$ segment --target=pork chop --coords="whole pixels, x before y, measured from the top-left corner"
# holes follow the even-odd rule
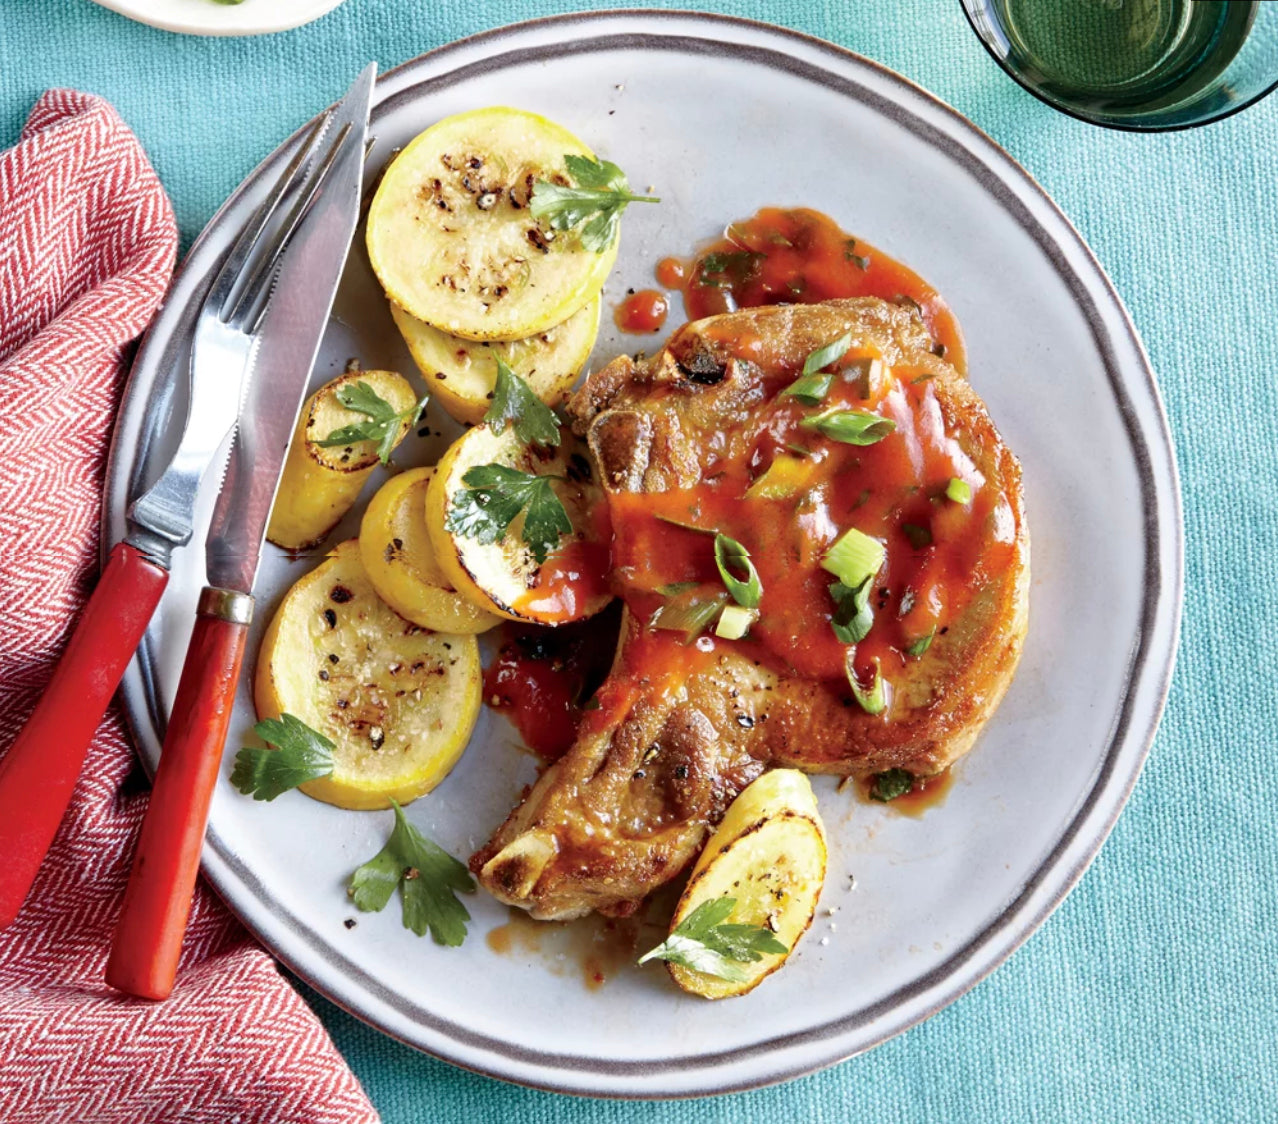
[[[1019,467],[970,384],[939,356],[917,312],[876,298],[738,311],[686,325],[649,361],[621,357],[590,376],[568,406],[575,430],[588,438],[608,499],[613,528],[613,584],[628,609],[614,666],[569,753],[549,767],[471,863],[482,884],[500,900],[547,919],[633,911],[650,892],[685,869],[734,796],[770,764],[859,778],[899,768],[918,776],[935,774],[967,751],[1003,696],[1018,662],[1027,623],[1029,551]],[[886,544],[886,560],[869,593],[873,624],[854,644],[831,621],[847,622],[823,559],[850,526]],[[715,531],[746,546],[763,587],[757,619],[742,639],[723,639],[696,612],[728,601],[714,555]],[[796,398],[794,382],[810,355],[835,341],[848,344],[828,384]],[[830,413],[851,412],[894,429],[869,444],[840,441]],[[875,713],[870,684],[882,683],[884,708]]]

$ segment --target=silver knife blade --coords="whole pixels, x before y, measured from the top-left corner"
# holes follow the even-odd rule
[[[334,110],[328,126],[332,136],[349,124],[351,132],[310,211],[284,255],[262,326],[252,378],[240,414],[238,431],[227,475],[216,501],[206,544],[207,581],[210,586],[251,593],[271,510],[291,436],[332,307],[359,216],[369,115],[377,67],[370,63]]]
[[[187,363],[190,394],[178,448],[152,487],[135,499],[128,510],[129,532],[125,539],[153,561],[168,570],[172,549],[188,542],[193,533],[196,495],[205,477],[213,474],[221,483],[229,454],[230,442],[253,361],[254,345],[252,336],[226,322],[227,302],[263,233],[313,151],[326,122],[312,129],[273,188],[258,206],[220,264],[198,312]]]

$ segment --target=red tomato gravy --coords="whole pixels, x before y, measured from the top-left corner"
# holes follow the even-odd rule
[[[484,700],[493,708],[505,711],[528,747],[542,762],[553,763],[572,745],[582,717],[609,669],[617,643],[621,613],[621,603],[615,602],[593,618],[553,628],[507,624],[501,625],[501,648],[484,675]]]
[[[817,410],[780,393],[801,371],[761,363],[772,394],[745,421],[745,455],[719,461],[714,474],[692,489],[610,497],[612,587],[640,621],[650,621],[674,587],[723,591],[714,556],[715,531],[747,547],[763,587],[758,620],[743,640],[720,640],[707,628],[693,645],[677,632],[647,630],[628,647],[628,659],[648,680],[685,675],[723,643],[739,645],[758,661],[807,677],[845,681],[848,649],[829,625],[836,608],[821,560],[849,525],[887,544],[887,560],[872,591],[873,626],[855,647],[854,666],[863,683],[879,668],[886,681],[964,608],[977,581],[1010,562],[1013,541],[996,532],[1006,498],[986,482],[946,427],[927,371],[886,367],[876,355],[854,348],[828,367],[836,376],[820,408],[844,407],[893,419],[895,430],[871,446],[840,443],[803,425]],[[960,326],[940,294],[911,270],[813,210],[770,207],[728,227],[724,237],[686,259],[666,258],[656,267],[659,283],[681,292],[690,321],[742,308],[866,296],[915,305],[936,343],[934,352],[964,372],[965,352]],[[585,716],[591,726],[628,704],[624,678],[612,680],[606,693],[591,700],[612,659],[620,613],[614,611],[595,620],[554,629],[507,630],[501,654],[485,676],[486,701],[505,710],[535,753],[551,761],[571,744]],[[648,325],[665,317],[660,293],[636,293],[617,311],[618,324]],[[776,498],[745,494],[782,457],[790,460],[801,485]],[[734,355],[759,361],[759,340],[719,339]],[[966,503],[947,498],[946,485],[957,478],[971,489]],[[920,807],[945,795],[940,782],[918,795]]]

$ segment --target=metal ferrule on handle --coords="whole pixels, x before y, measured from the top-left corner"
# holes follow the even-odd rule
[[[253,597],[231,589],[205,588],[200,598],[195,628],[189,645],[150,800],[139,839],[106,974],[107,984],[129,994],[155,1000],[165,999],[172,990],[193,895],[210,804],[230,720],[253,607]]]

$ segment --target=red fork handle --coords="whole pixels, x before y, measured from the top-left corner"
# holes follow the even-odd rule
[[[44,859],[68,805],[91,742],[127,666],[142,637],[168,580],[168,573],[130,545],[121,542],[113,548],[98,583],[35,710],[0,763],[0,929],[9,925],[16,917]]]
[[[205,588],[188,650],[112,947],[105,978],[111,987],[139,997],[162,1001],[171,993],[193,896],[210,803],[233,706],[253,603],[250,596],[232,591]]]

